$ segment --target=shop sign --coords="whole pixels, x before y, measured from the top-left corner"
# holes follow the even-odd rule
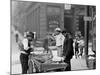
[[[92,17],[84,16],[84,21],[92,21]]]
[[[58,15],[54,15],[52,16],[48,16],[47,20],[48,24],[48,28],[51,32],[52,31],[57,27],[59,27],[59,16]]]

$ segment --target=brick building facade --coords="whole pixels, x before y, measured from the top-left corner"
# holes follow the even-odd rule
[[[26,30],[27,31],[37,32],[37,34],[39,38],[43,38],[46,34],[48,32],[53,32],[56,27],[60,27],[62,29],[68,29],[66,30],[73,32],[71,33],[75,33],[75,31],[81,31],[81,32],[84,37],[85,31],[84,16],[87,16],[88,12],[87,11],[87,7],[89,6],[85,5],[71,5],[71,9],[67,9],[67,10],[64,8],[65,4],[53,3],[36,2],[21,1],[11,1],[13,2],[11,3],[15,2],[16,6],[17,6],[18,10],[15,11],[15,13],[11,13],[15,15],[15,14],[19,9],[20,12],[16,15],[18,16],[13,16],[12,14],[12,25],[16,25],[14,26],[18,28],[17,29],[23,34]]]
[[[16,23],[14,22],[15,25],[17,25],[18,29],[22,34],[26,31],[38,32],[37,33],[37,34],[39,38],[43,38],[46,34],[48,32],[53,32],[56,27],[60,27],[62,30],[64,27],[64,4],[52,3],[43,3],[33,2],[26,8],[30,8],[26,10],[28,11],[24,11],[21,15],[20,17],[19,15],[18,21]],[[28,1],[27,4],[29,3]]]

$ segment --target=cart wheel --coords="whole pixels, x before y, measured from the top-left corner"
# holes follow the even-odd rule
[[[29,69],[28,73],[31,74],[36,72],[35,63],[31,61],[29,63]]]

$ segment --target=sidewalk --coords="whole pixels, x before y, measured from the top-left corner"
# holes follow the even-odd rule
[[[88,67],[87,69],[85,59],[79,59],[81,58],[76,59],[74,57],[71,61],[71,64],[72,68],[71,66],[72,71],[79,70],[88,70]],[[21,64],[19,63],[15,64],[13,64],[12,67],[12,73],[15,74],[20,74],[21,72]]]

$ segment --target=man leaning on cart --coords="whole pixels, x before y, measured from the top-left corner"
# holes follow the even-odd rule
[[[28,32],[24,34],[24,39],[19,43],[20,53],[20,60],[22,68],[22,74],[27,74],[28,68],[28,58],[31,51],[33,51],[32,46],[31,48],[32,41],[34,34],[32,32]]]

